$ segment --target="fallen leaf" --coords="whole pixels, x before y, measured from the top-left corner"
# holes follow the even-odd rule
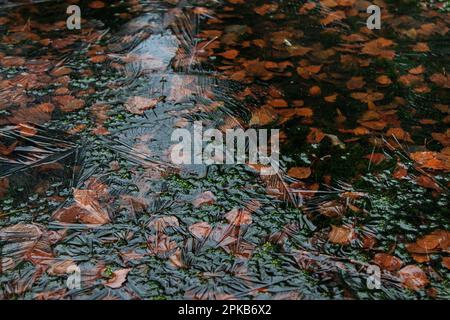
[[[142,115],[147,110],[155,108],[159,100],[155,98],[147,98],[139,96],[134,96],[129,98],[127,102],[125,104],[125,108],[130,112],[134,114],[137,114]]]
[[[347,81],[346,85],[349,90],[353,90],[363,88],[366,84],[363,77],[353,77],[348,81]]]
[[[102,1],[101,1],[95,0],[97,1],[92,1],[87,5],[91,8],[96,9],[100,9],[105,7],[105,3]]]
[[[328,236],[329,241],[333,243],[342,245],[346,245],[350,244],[353,239],[355,239],[355,235],[354,231],[350,228],[345,226],[341,227],[332,225],[332,228]]]
[[[383,269],[390,271],[394,271],[400,269],[403,264],[402,260],[394,256],[384,253],[377,253],[374,257],[374,263],[381,267]]]
[[[112,278],[108,280],[105,284],[105,286],[115,289],[122,287],[122,286],[125,282],[127,280],[127,276],[128,274],[131,270],[131,268],[127,268],[129,269],[120,269],[113,272]]]
[[[218,55],[230,60],[232,60],[236,58],[239,54],[239,51],[232,49],[234,50],[229,50],[225,52],[217,54]]]
[[[304,179],[308,178],[311,174],[311,169],[308,167],[293,167],[288,171],[288,175],[297,179]]]
[[[450,269],[450,257],[443,257],[442,260],[442,264],[445,268]]]
[[[311,96],[316,96],[321,94],[321,88],[318,86],[314,86],[309,89],[309,92]]]
[[[263,16],[267,14],[268,13],[272,13],[278,10],[278,4],[264,4],[264,5],[254,8],[254,11],[259,15]]]
[[[252,218],[251,213],[246,210],[242,209],[233,209],[225,215],[225,217],[231,225],[239,226],[242,225],[250,225],[252,222]]]
[[[381,84],[382,85],[389,85],[393,82],[391,80],[388,76],[384,75],[382,75],[376,78],[377,83]]]
[[[208,237],[212,230],[212,227],[206,222],[200,222],[198,223],[192,224],[188,229],[193,236],[201,240],[206,239],[204,238]]]
[[[210,205],[215,203],[216,202],[216,198],[212,192],[210,191],[206,191],[196,196],[196,197],[192,202],[193,206],[196,208],[200,207],[206,204]]]
[[[402,282],[404,286],[412,290],[418,291],[428,285],[429,281],[424,271],[415,265],[408,265],[403,268],[399,271],[399,275]]]

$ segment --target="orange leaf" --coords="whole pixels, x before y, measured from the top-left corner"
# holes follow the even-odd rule
[[[368,158],[370,162],[377,165],[384,161],[386,158],[384,154],[380,153],[371,153],[373,154],[367,155],[365,157],[367,160]]]
[[[390,271],[394,271],[400,269],[403,264],[402,260],[394,256],[388,254],[382,253],[377,253],[374,257],[374,263],[381,267],[383,269]]]
[[[90,2],[88,6],[91,8],[96,9],[104,8],[105,7],[105,3],[102,1],[96,1],[98,0]]]
[[[321,94],[321,90],[319,86],[314,86],[310,88],[309,91],[310,95],[312,96],[316,96]]]
[[[376,80],[379,84],[384,85],[388,85],[392,83],[392,82],[389,77],[385,75],[382,75],[378,77],[377,76]]]
[[[270,12],[271,13],[275,12],[278,8],[278,4],[265,4],[261,6],[253,9],[258,14],[262,16],[263,16]]]
[[[293,167],[288,171],[288,175],[295,178],[300,179],[304,179],[308,178],[311,174],[311,169],[308,167]]]
[[[450,257],[443,257],[442,260],[442,265],[448,269],[450,269]]]
[[[422,167],[430,169],[439,170],[449,169],[445,162],[439,159],[439,155],[437,152],[425,151],[423,152],[418,152],[412,153],[411,152],[410,157]]]
[[[352,77],[346,84],[347,88],[350,90],[360,89],[360,88],[364,87],[366,83],[363,78],[364,77]]]
[[[402,282],[404,286],[412,290],[418,291],[428,285],[429,281],[424,271],[415,265],[408,265],[403,268],[399,271],[399,275]]]
[[[234,50],[229,50],[222,53],[216,54],[230,60],[234,59],[239,55],[239,51],[232,49]]]
[[[320,129],[314,128],[310,128],[310,132],[307,137],[306,140],[308,143],[312,144],[316,144],[321,142],[325,136],[325,135]]]
[[[353,230],[348,227],[345,226],[341,227],[332,225],[332,229],[328,235],[329,241],[337,244],[346,245],[350,244],[351,241],[355,238],[355,234]]]

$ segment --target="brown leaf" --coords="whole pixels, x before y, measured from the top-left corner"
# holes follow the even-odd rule
[[[450,269],[450,257],[443,257],[442,260],[442,264],[445,268]]]
[[[127,276],[128,274],[131,270],[131,268],[127,268],[129,269],[120,269],[113,272],[113,277],[106,282],[105,285],[106,286],[115,289],[122,287],[123,283],[127,280]]]
[[[440,159],[439,160],[439,155],[437,152],[425,151],[423,152],[418,152],[410,153],[410,157],[415,161],[423,168],[425,168],[437,170],[449,169],[446,164],[445,162]]]
[[[212,230],[212,227],[206,222],[200,222],[192,225],[188,228],[191,234],[195,237],[201,240],[206,239],[204,238],[208,237]]]
[[[287,102],[283,99],[272,99],[268,102],[272,107],[279,108],[283,108],[288,107],[288,106]]]
[[[386,135],[395,137],[397,140],[409,142],[413,142],[409,133],[405,131],[401,128],[391,128],[387,131]]]
[[[419,65],[418,67],[413,68],[408,71],[410,74],[417,75],[421,74],[425,72],[425,67],[424,69],[423,65]]]
[[[100,9],[105,7],[105,3],[103,1],[95,0],[96,1],[91,1],[88,5],[90,8],[95,9]]]
[[[394,271],[400,269],[403,264],[402,260],[394,256],[388,254],[382,253],[377,253],[374,257],[374,263],[381,267],[383,269],[390,271]]]
[[[109,214],[102,206],[99,201],[100,193],[93,190],[86,190],[74,189],[74,196],[75,204],[67,208],[63,208],[54,213],[53,218],[64,223],[83,223],[91,225],[102,225],[110,222]]]
[[[420,42],[416,44],[412,47],[412,50],[415,52],[429,52],[430,50],[430,49],[427,43],[421,42]]]
[[[438,86],[441,87],[446,88],[450,88],[450,75],[446,75],[439,73],[434,73],[429,79]]]
[[[55,77],[58,77],[70,74],[72,71],[72,69],[68,67],[66,67],[62,66],[64,67],[59,67],[52,70],[50,74]]]
[[[346,16],[345,12],[341,10],[337,10],[330,13],[324,18],[320,20],[320,24],[321,23],[326,26],[334,22],[339,21],[346,18]]]
[[[376,78],[377,83],[381,84],[382,85],[389,85],[393,82],[391,80],[388,76],[384,75],[382,75]]]
[[[431,250],[437,248],[439,245],[441,241],[441,237],[438,235],[428,234],[430,235],[426,235],[417,240],[416,243],[421,247],[427,250]]]
[[[312,144],[316,144],[321,142],[325,137],[326,136],[320,129],[316,128],[310,128],[310,132],[307,137],[306,140],[308,143]]]
[[[418,254],[425,254],[437,252],[437,250],[428,250],[420,246],[416,243],[407,243],[409,244],[405,244],[405,247],[408,252]]]
[[[264,5],[254,8],[254,11],[259,15],[263,16],[267,14],[268,13],[272,13],[278,10],[278,4],[264,4]]]
[[[0,154],[6,156],[11,154],[16,149],[18,142],[19,141],[14,141],[11,145],[7,146],[0,143]]]
[[[384,94],[383,93],[375,92],[355,92],[351,94],[351,97],[362,102],[369,103],[367,102],[372,102],[376,101],[381,100],[384,98]]]
[[[0,273],[13,268],[25,260],[27,260],[36,265],[47,264],[53,259],[53,255],[50,242],[47,233],[42,230],[38,225],[32,224],[18,224],[0,229],[0,241],[6,242],[2,247],[2,254],[0,257]]]
[[[320,206],[318,210],[320,214],[332,218],[340,217],[344,215],[346,210],[345,206],[339,202],[335,200],[331,200],[333,201],[328,201],[324,203],[320,204]]]
[[[177,246],[176,242],[172,241],[169,236],[168,236],[164,234],[158,234],[156,235],[152,235],[148,238],[147,243],[149,250],[152,254],[160,256],[161,255],[165,255],[175,251],[177,247]]]
[[[85,104],[84,100],[80,99],[78,99],[70,95],[64,95],[62,96],[57,96],[53,97],[53,99],[63,112],[70,112],[81,109],[85,106]]]
[[[252,222],[252,218],[251,213],[246,210],[242,209],[233,209],[225,215],[225,217],[231,225],[239,226],[242,225],[250,225]]]
[[[229,50],[225,52],[217,54],[218,55],[230,60],[232,60],[236,58],[239,54],[239,51],[232,49],[234,50]]]
[[[399,275],[402,282],[404,286],[412,290],[418,291],[428,285],[429,281],[424,271],[415,265],[408,265],[403,268],[399,271]]]
[[[258,109],[252,113],[252,116],[250,121],[249,124],[251,126],[255,125],[262,126],[268,125],[276,120],[275,114],[271,108],[264,107],[259,109]]]
[[[364,46],[362,50],[363,53],[374,56],[377,56],[391,60],[395,57],[395,52],[391,50],[387,50],[386,48],[391,46],[393,45],[393,41],[380,37],[380,38],[370,41],[364,44]]]
[[[196,208],[200,207],[206,204],[209,205],[213,204],[216,202],[216,198],[212,192],[210,191],[206,191],[196,196],[196,197],[192,202],[193,206]]]
[[[398,162],[395,169],[393,173],[393,177],[397,179],[403,179],[407,177],[408,176],[408,172],[407,167],[403,164]]]
[[[328,238],[330,242],[342,245],[346,245],[350,244],[352,240],[356,238],[354,231],[351,228],[344,226],[341,227],[332,225],[332,228],[328,236]]]
[[[384,154],[380,153],[374,153],[367,155],[363,158],[369,159],[370,162],[376,165],[380,164],[382,162],[386,159],[386,156]]]
[[[308,178],[311,174],[311,169],[308,167],[293,167],[288,171],[288,175],[295,178],[300,179],[304,179]]]
[[[421,263],[429,262],[430,260],[430,258],[428,254],[412,254],[412,257],[416,262]]]
[[[321,94],[321,88],[318,86],[314,86],[309,89],[309,92],[311,96],[316,96]]]
[[[349,90],[353,90],[363,88],[366,84],[363,77],[352,77],[346,84],[346,85]]]
[[[149,228],[152,228],[158,232],[163,232],[166,228],[171,227],[177,227],[179,226],[179,222],[176,216],[164,216],[159,218],[158,218],[151,221],[148,225]]]
[[[139,96],[134,96],[129,98],[127,102],[125,104],[125,108],[130,112],[134,114],[138,114],[142,115],[147,110],[155,108],[159,100],[155,98],[147,98]]]
[[[442,191],[440,187],[436,181],[435,182],[434,178],[421,174],[423,175],[420,175],[415,178],[415,182],[419,185],[425,188],[432,189],[438,192],[440,192]]]
[[[64,260],[60,261],[57,261],[51,264],[49,268],[48,268],[46,272],[50,275],[54,276],[65,275],[67,274],[71,267],[76,266],[76,264],[71,260]]]

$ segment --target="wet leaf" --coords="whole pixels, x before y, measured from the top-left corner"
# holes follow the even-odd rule
[[[204,205],[210,205],[215,203],[216,202],[216,198],[212,192],[210,191],[206,191],[196,196],[192,203],[195,208],[198,208]]]
[[[422,289],[428,285],[429,281],[424,271],[418,267],[414,265],[408,265],[403,268],[399,271],[399,275],[402,282],[404,286],[412,290],[418,291]]]
[[[377,253],[374,257],[374,263],[381,267],[383,269],[390,271],[395,271],[399,269],[400,269],[403,264],[403,261],[396,257],[388,254],[382,253]]]
[[[125,282],[126,282],[128,273],[132,270],[130,268],[128,269],[122,269],[114,271],[111,279],[108,280],[105,284],[105,286],[115,289],[122,287]]]
[[[201,240],[206,239],[204,238],[208,237],[212,230],[212,227],[206,222],[198,222],[200,223],[191,224],[193,225],[189,226],[189,232],[197,238]]]
[[[159,101],[158,99],[154,98],[147,98],[139,96],[134,96],[129,98],[127,102],[125,104],[125,108],[130,112],[134,114],[137,114],[142,115],[147,110],[154,109]]]
[[[288,175],[295,178],[300,179],[304,179],[308,178],[311,174],[311,169],[308,167],[293,167],[288,171]]]
[[[329,241],[333,243],[342,245],[346,245],[350,244],[352,240],[356,237],[354,232],[355,231],[350,228],[345,226],[336,226],[332,225],[332,228],[328,236]]]

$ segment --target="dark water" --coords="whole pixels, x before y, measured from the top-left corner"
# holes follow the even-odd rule
[[[324,1],[320,2],[284,1],[230,1],[110,1],[103,7],[95,1],[79,1],[82,17],[81,30],[66,30],[67,4],[63,1],[7,1],[0,6],[0,166],[0,243],[1,247],[0,298],[7,299],[449,299],[449,293],[449,127],[449,14],[435,6],[412,2],[382,2],[382,30],[369,31],[365,26],[367,1]],[[281,174],[266,177],[248,165],[205,165],[177,166],[170,162],[171,134],[177,128],[192,128],[194,121],[202,121],[206,128],[276,128],[281,130]],[[67,287],[70,265],[81,269],[81,287],[73,289]],[[381,288],[369,289],[372,266],[380,265]]]

